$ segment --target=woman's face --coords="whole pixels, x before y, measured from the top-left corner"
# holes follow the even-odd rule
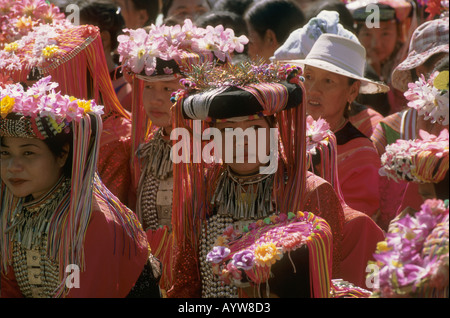
[[[365,47],[367,55],[367,59],[370,64],[377,63],[385,63],[390,57],[394,51],[398,39],[397,28],[397,24],[392,21],[380,21],[380,27],[369,28],[364,24],[358,34],[358,37],[362,45]]]
[[[190,19],[194,21],[201,15],[209,11],[210,9],[208,2],[205,0],[173,0],[171,6],[168,10],[166,19],[167,18],[173,19],[180,24],[183,24],[185,19]]]
[[[304,72],[306,96],[306,112],[316,120],[320,118],[325,119],[330,125],[330,129],[333,130],[342,123],[344,116],[344,111],[348,104],[348,102],[352,102],[357,97],[359,90],[360,82],[356,81],[350,86],[347,77],[307,65]]]
[[[148,117],[149,117],[153,124],[159,127],[165,127],[170,128],[171,124],[171,111],[172,103],[170,100],[172,93],[180,88],[179,79],[174,79],[176,80],[164,81],[144,82],[143,101],[144,108]]]
[[[144,10],[139,10],[135,8],[132,0],[115,0],[116,5],[120,7],[120,12],[124,20],[126,28],[134,29],[144,27],[146,22],[148,18],[148,13]]]
[[[257,31],[255,31],[250,23],[247,23],[249,44],[248,42],[248,54],[250,58],[254,60],[258,60],[263,59],[263,62],[269,62],[269,58],[272,57],[275,51],[278,47],[278,43],[274,34],[272,30],[266,30],[265,36],[261,36]]]
[[[61,175],[63,167],[67,159],[68,151],[60,157],[56,157],[42,140],[33,138],[2,137],[0,149],[1,175],[2,180],[13,194],[18,197],[24,197],[31,195],[35,200],[40,198],[50,190],[57,182]]]
[[[261,146],[265,146],[265,154],[267,157],[270,153],[270,127],[266,119],[261,118],[254,120],[250,120],[239,122],[226,122],[218,123],[214,126],[221,131],[222,139],[222,160],[236,173],[242,175],[248,175],[258,172],[260,167],[262,166],[258,153]],[[230,139],[226,137],[226,133],[231,135],[231,132],[227,132],[226,128],[230,128],[234,133],[238,133],[240,128],[244,133],[240,135],[244,138],[233,138],[232,145],[230,145]],[[259,145],[259,133],[265,134],[265,145]],[[233,151],[232,162],[228,162],[227,157],[227,151]],[[246,133],[250,134],[254,133],[255,139],[254,141],[245,136]],[[239,156],[239,146],[243,149],[241,156]],[[257,129],[264,128],[261,132]],[[228,154],[229,158],[232,154]]]

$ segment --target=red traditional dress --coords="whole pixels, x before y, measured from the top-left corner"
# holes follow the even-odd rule
[[[74,277],[73,281],[74,285],[66,290],[64,297],[75,298],[122,298],[127,296],[135,285],[149,259],[150,253],[147,239],[138,222],[133,212],[116,200],[98,180],[94,187],[92,210],[84,242],[84,271],[80,263],[76,268],[79,272],[72,272]],[[54,297],[55,293],[61,282],[59,276],[61,269],[57,261],[48,257],[46,250],[41,250],[38,246],[46,246],[47,233],[44,234],[41,241],[29,249],[23,246],[13,243],[14,249],[12,259],[13,263],[8,266],[8,271],[2,271],[1,284],[1,297]],[[70,200],[70,182],[64,181],[59,184],[39,202],[31,202],[25,205],[22,212],[39,213],[38,218],[54,211],[47,210],[55,199]],[[31,220],[25,223],[31,225]]]
[[[349,206],[370,216],[376,215],[380,207],[379,184],[379,178],[378,171],[380,167],[380,159],[369,138],[365,136],[350,123],[348,121],[346,125],[335,133],[337,141],[337,162],[339,181],[340,185],[345,201]]]
[[[349,120],[352,124],[354,126],[366,136],[370,138],[371,137],[376,126],[384,117],[380,113],[373,109],[369,107],[358,104],[354,102],[355,106],[352,109],[349,116]]]

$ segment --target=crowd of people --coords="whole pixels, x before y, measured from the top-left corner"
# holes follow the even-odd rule
[[[14,1],[0,0],[0,158],[1,168],[0,225],[0,297],[179,298],[341,298],[448,297],[449,163],[449,2],[417,0],[151,0],[26,0]]]

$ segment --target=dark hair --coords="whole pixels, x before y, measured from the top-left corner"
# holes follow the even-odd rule
[[[227,11],[218,11],[215,10],[204,13],[196,19],[195,23],[198,27],[202,27],[204,28],[209,25],[213,26],[222,25],[226,28],[234,29],[233,30],[236,36],[247,35],[247,27],[245,22],[242,16],[240,16],[235,13]]]
[[[435,66],[434,71],[439,71],[439,72],[447,70],[448,72],[449,68],[449,56],[447,53],[446,56],[444,58],[440,59],[438,63]]]
[[[72,169],[72,164],[73,160],[72,156],[73,152],[72,149],[73,141],[73,137],[72,128],[68,133],[62,132],[52,137],[47,138],[42,140],[47,146],[55,158],[59,157],[65,154],[64,146],[69,145],[69,150],[67,159],[62,169],[62,173],[69,178],[71,177]],[[7,116],[11,119],[16,119],[20,118],[19,115],[10,114]],[[0,137],[0,142],[1,146],[4,146],[3,137]],[[48,126],[45,120],[41,122],[44,126]]]
[[[243,15],[248,8],[257,0],[219,0],[214,3],[213,10],[218,11],[226,11],[235,13],[235,14],[243,16]]]
[[[303,246],[293,251],[291,251],[289,256],[286,255],[274,264],[272,265],[271,272],[272,274],[267,283],[263,283],[258,286],[259,290],[259,294],[264,298],[266,294],[266,288],[269,288],[269,291],[280,298],[311,298],[310,276],[309,259],[309,252],[305,244]]]
[[[349,118],[350,116],[352,105],[354,103],[350,103],[352,104],[347,105],[345,109],[343,114],[345,118]],[[348,85],[350,86],[354,84],[354,83],[358,81],[357,79],[352,78],[348,77]]]
[[[80,10],[80,17],[85,23],[94,25],[99,27],[100,31],[105,31],[109,32],[111,40],[111,51],[113,51],[117,48],[118,44],[117,38],[120,34],[125,26],[124,20],[122,16],[118,11],[118,7],[111,2],[107,1],[97,0],[98,1],[89,2],[82,6]]]
[[[53,137],[42,140],[48,147],[52,153],[55,157],[59,157],[65,154],[65,150],[63,148],[67,145],[69,145],[69,150],[67,159],[65,164],[62,169],[62,173],[69,178],[71,177],[72,169],[73,153],[72,149],[73,141],[73,135],[71,128],[69,133],[62,132],[58,134]]]
[[[131,0],[133,4],[135,9],[140,10],[146,10],[146,11],[148,15],[148,19],[145,24],[145,25],[149,25],[155,22],[160,12],[159,0]]]
[[[245,19],[260,36],[264,37],[266,31],[269,29],[274,32],[279,43],[284,43],[292,31],[303,26],[305,22],[305,17],[301,9],[294,2],[287,0],[261,0],[252,4],[244,16]]]
[[[449,199],[449,171],[447,170],[446,174],[443,180],[439,182],[434,184],[436,196],[437,199],[445,200]]]

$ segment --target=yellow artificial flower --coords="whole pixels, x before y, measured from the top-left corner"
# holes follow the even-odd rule
[[[398,268],[401,268],[403,265],[401,262],[394,260],[392,261],[392,265]]]
[[[433,86],[440,90],[449,90],[449,71],[441,71],[436,77],[433,82]]]
[[[1,99],[0,104],[1,114],[2,118],[4,118],[11,112],[13,108],[15,103],[15,99],[11,97],[7,96],[6,96]]]
[[[381,241],[377,243],[377,251],[382,252],[388,251],[392,249],[393,248],[388,246],[387,241]]]
[[[138,58],[140,59],[145,55],[146,51],[145,49],[140,49],[138,52]]]
[[[57,45],[51,45],[46,47],[42,50],[42,54],[45,58],[49,58],[53,57],[53,55],[59,51],[59,49]]]
[[[92,111],[91,108],[91,102],[89,99],[88,101],[82,100],[78,100],[77,103],[80,108],[84,109],[84,112],[87,113]]]
[[[270,266],[282,257],[281,256],[280,251],[279,251],[274,243],[268,243],[257,246],[254,252],[255,259],[258,264],[262,266]]]
[[[9,43],[5,45],[4,50],[7,52],[11,52],[16,51],[18,47],[18,43],[16,42],[11,42],[13,43]]]

